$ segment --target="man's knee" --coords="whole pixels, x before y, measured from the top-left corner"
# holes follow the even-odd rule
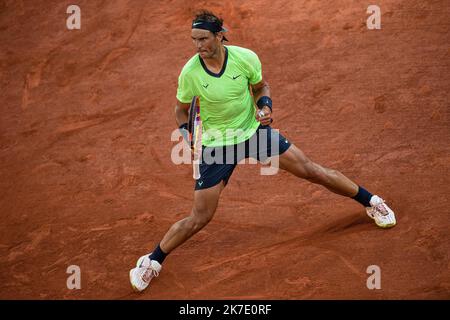
[[[194,207],[192,214],[190,218],[192,228],[195,230],[199,230],[203,228],[205,226],[212,220],[214,213],[215,210],[207,209],[195,209]]]
[[[294,148],[293,149],[290,155],[289,162],[294,166],[287,165],[287,170],[295,175],[300,178],[305,179],[311,182],[320,184],[325,183],[329,180],[331,176],[335,174],[335,170],[325,168],[318,164],[312,161],[298,149]]]

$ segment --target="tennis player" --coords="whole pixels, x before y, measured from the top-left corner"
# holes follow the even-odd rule
[[[176,120],[181,130],[186,130],[190,103],[194,96],[200,97],[200,114],[203,126],[203,155],[234,151],[233,161],[217,161],[213,163],[200,162],[201,177],[195,183],[194,201],[192,210],[189,216],[173,224],[153,251],[139,258],[136,267],[130,270],[130,280],[133,288],[138,292],[146,289],[153,277],[158,276],[163,262],[167,255],[208,224],[216,210],[221,192],[227,184],[234,169],[240,160],[250,157],[262,161],[272,157],[278,157],[280,168],[298,177],[320,185],[335,193],[355,200],[365,207],[368,215],[373,218],[377,226],[384,228],[393,227],[396,223],[395,215],[382,198],[369,192],[336,170],[324,167],[312,161],[297,147],[282,135],[270,127],[272,120],[272,103],[269,85],[263,78],[261,64],[257,54],[248,49],[236,46],[224,45],[224,41],[228,41],[224,35],[223,20],[207,10],[196,15],[192,23],[191,36],[197,52],[186,64],[180,73],[177,94],[177,104],[175,110]],[[235,152],[243,146],[244,152]]]

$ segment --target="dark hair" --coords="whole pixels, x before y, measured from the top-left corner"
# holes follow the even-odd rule
[[[210,11],[206,10],[201,10],[197,12],[193,21],[193,23],[201,21],[205,21],[215,23],[219,25],[221,28],[223,25],[223,19],[220,18]]]
[[[217,16],[213,13],[210,11],[203,9],[195,13],[195,17],[192,23],[203,21],[205,21],[217,24],[218,26],[222,28],[223,26],[223,19]],[[222,42],[227,39],[224,37],[222,40]],[[218,33],[216,32],[212,32],[216,35]]]

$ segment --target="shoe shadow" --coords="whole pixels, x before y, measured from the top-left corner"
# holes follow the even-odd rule
[[[317,240],[322,238],[326,239],[344,236],[345,235],[373,230],[373,223],[370,218],[360,212],[358,212],[332,221],[326,225],[320,226],[308,234],[307,238],[311,240]]]

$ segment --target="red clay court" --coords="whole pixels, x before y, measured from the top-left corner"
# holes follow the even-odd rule
[[[444,0],[432,1],[381,0],[366,4],[356,0],[318,1],[190,1],[76,1],[81,10],[81,30],[67,30],[67,2],[0,0],[0,84],[1,88],[0,147],[0,299],[450,299],[449,169],[450,165],[450,3]],[[338,170],[387,200],[397,214],[398,226],[388,230],[378,229],[359,204],[283,172],[274,176],[260,176],[259,165],[238,166],[221,198],[218,211],[210,224],[167,258],[162,273],[143,294],[133,293],[127,275],[138,257],[153,248],[173,222],[190,213],[193,195],[192,166],[172,164],[170,135],[175,128],[174,109],[178,75],[186,60],[196,53],[189,35],[193,13],[202,7],[212,10],[224,18],[231,44],[255,50],[262,62],[264,75],[271,87],[275,121],[273,125],[316,162]],[[367,5],[376,3],[381,9],[382,30],[367,30]],[[368,290],[366,267],[377,264],[381,269],[381,290]],[[67,290],[67,266],[81,266],[81,290]],[[272,192],[266,197],[259,196],[262,189]]]

